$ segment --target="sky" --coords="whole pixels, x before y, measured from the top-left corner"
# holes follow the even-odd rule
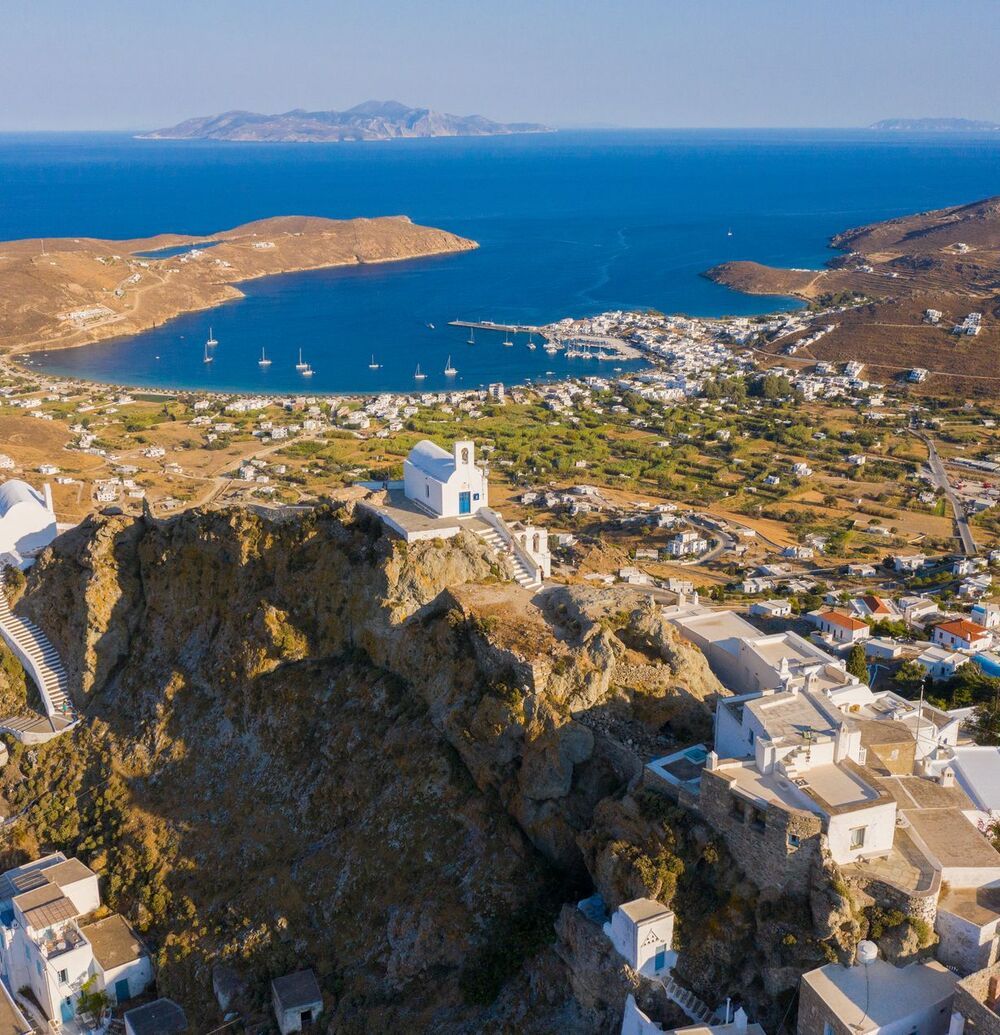
[[[857,127],[888,116],[953,116],[1000,121],[1000,2],[994,0],[362,0],[0,0],[0,131],[145,129],[236,108],[275,113],[293,108],[338,109],[372,98],[507,121],[539,121],[558,127],[600,125],[631,127]]]

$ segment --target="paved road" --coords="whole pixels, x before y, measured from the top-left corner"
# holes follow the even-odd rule
[[[928,450],[928,465],[935,483],[943,490],[952,507],[956,525],[965,555],[969,557],[977,556],[978,549],[972,534],[964,507],[952,488],[944,465],[940,458],[933,439],[921,432],[915,430],[914,434],[924,442]]]

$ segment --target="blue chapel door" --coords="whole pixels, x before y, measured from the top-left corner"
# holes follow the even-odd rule
[[[471,513],[471,492],[459,492],[459,514],[462,515]]]
[[[131,998],[128,979],[126,978],[116,981],[114,987],[116,1003],[120,1004],[127,1002]]]

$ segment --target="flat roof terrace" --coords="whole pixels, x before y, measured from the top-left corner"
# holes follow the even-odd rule
[[[806,782],[801,785],[776,772],[761,774],[751,760],[737,765],[725,765],[720,771],[733,779],[734,787],[744,795],[762,804],[772,804],[824,816],[877,804],[881,799],[879,793],[840,765],[832,764],[817,766],[807,770],[802,779]]]
[[[459,517],[436,517],[419,507],[400,490],[390,489],[384,493],[384,500],[367,499],[359,501],[358,506],[378,517],[389,529],[408,541],[422,539],[449,538],[457,534],[463,527],[472,530],[476,528],[485,529],[490,526],[474,515]]]
[[[839,720],[830,714],[808,693],[787,691],[765,695],[745,701],[744,705],[757,719],[766,731],[770,740],[776,744],[803,743],[816,736],[833,736],[840,724]]]

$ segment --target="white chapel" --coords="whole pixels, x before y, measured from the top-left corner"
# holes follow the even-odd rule
[[[488,505],[488,476],[486,470],[475,463],[474,443],[469,440],[455,441],[451,453],[428,440],[423,440],[413,447],[403,464],[404,492],[406,497],[436,517],[470,516]]]

